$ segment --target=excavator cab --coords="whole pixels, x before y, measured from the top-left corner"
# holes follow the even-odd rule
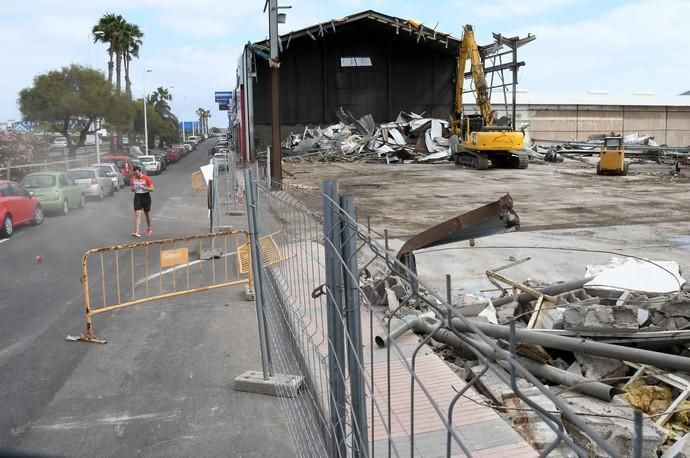
[[[607,136],[604,139],[600,152],[600,158],[597,164],[596,169],[597,175],[620,175],[624,176],[628,174],[628,164],[625,160],[624,145],[622,136]]]

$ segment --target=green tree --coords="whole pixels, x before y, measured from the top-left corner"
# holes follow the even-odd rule
[[[19,108],[25,120],[41,122],[47,130],[61,134],[67,139],[69,156],[75,158],[77,148],[84,145],[88,134],[95,132],[96,121],[102,119],[109,125],[118,128],[128,125],[131,121],[134,112],[131,99],[119,94],[113,94],[112,87],[101,72],[74,64],[67,67],[36,76],[32,87],[23,89],[19,94]],[[78,136],[78,141],[72,141],[70,134],[73,130]]]
[[[179,120],[172,112],[169,102],[174,98],[167,88],[162,87],[158,87],[155,92],[147,97],[147,102],[152,105],[158,114],[166,124],[164,136],[159,137],[160,141],[160,147],[162,148],[164,143],[175,143],[179,138]]]

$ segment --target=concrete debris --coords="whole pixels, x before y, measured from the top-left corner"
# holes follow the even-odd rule
[[[303,160],[323,162],[328,161],[347,161],[364,160],[389,163],[437,162],[446,162],[451,159],[449,123],[445,120],[433,118],[425,118],[415,113],[400,113],[395,122],[377,125],[370,113],[358,119],[348,110],[340,107],[336,114],[340,122],[322,129],[318,126],[311,128],[307,127],[302,134],[291,133],[283,145],[285,149],[283,155],[286,160]]]
[[[623,377],[628,373],[629,369],[626,364],[619,360],[584,354],[575,353],[576,362],[572,364],[576,367],[579,366],[580,375],[593,380],[602,380],[606,383],[612,384],[616,384],[617,380]],[[577,373],[577,369],[573,369],[572,372]]]
[[[607,265],[593,265],[587,266],[586,276],[595,276],[592,280],[584,285],[586,289],[594,288],[621,291],[631,290],[643,293],[666,294],[680,291],[685,280],[680,273],[678,263],[669,261],[650,261],[639,259],[615,257],[611,259]]]
[[[616,395],[611,402],[605,402],[589,396],[569,396],[562,399],[571,406],[574,411],[580,413],[580,418],[622,456],[634,456],[633,451],[634,424],[633,419],[633,410],[627,402]],[[642,452],[640,456],[647,457],[657,456],[657,451],[665,438],[665,434],[654,426],[652,421],[649,417],[643,416]],[[588,456],[607,456],[606,452],[595,443],[577,427],[571,423],[564,416],[563,420],[566,429],[575,442],[587,452]]]
[[[598,304],[596,305],[571,305],[564,310],[563,323],[563,329],[581,330],[586,329],[592,330],[605,329],[625,329],[638,330],[638,317],[637,308],[632,306],[610,306]]]

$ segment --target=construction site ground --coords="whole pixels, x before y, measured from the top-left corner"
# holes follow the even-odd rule
[[[383,240],[384,230],[388,231],[390,249],[394,251],[413,235],[439,223],[510,194],[521,221],[520,231],[477,240],[474,247],[464,242],[418,251],[416,255],[418,270],[423,283],[446,297],[446,273],[451,275],[453,299],[464,293],[478,293],[489,296],[499,294],[486,278],[485,271],[528,257],[529,261],[502,272],[508,277],[521,281],[529,279],[545,283],[583,278],[587,264],[604,264],[613,256],[631,255],[653,259],[677,261],[682,268],[690,265],[690,222],[687,209],[690,205],[690,169],[674,174],[670,164],[631,164],[629,176],[596,176],[593,166],[572,159],[559,164],[532,164],[525,170],[493,169],[480,171],[458,167],[451,163],[390,165],[364,162],[286,162],[285,169],[295,177],[287,181],[317,187],[322,180],[338,180],[342,193],[355,195],[359,224],[371,224],[372,237]],[[317,210],[322,206],[320,193],[298,192],[299,198],[310,208]]]

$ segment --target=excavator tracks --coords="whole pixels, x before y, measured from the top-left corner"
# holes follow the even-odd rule
[[[491,166],[495,168],[522,169],[526,169],[529,164],[529,155],[522,151],[515,151],[495,153],[491,155],[467,151],[459,151],[454,156],[455,164],[479,170],[486,170]]]

